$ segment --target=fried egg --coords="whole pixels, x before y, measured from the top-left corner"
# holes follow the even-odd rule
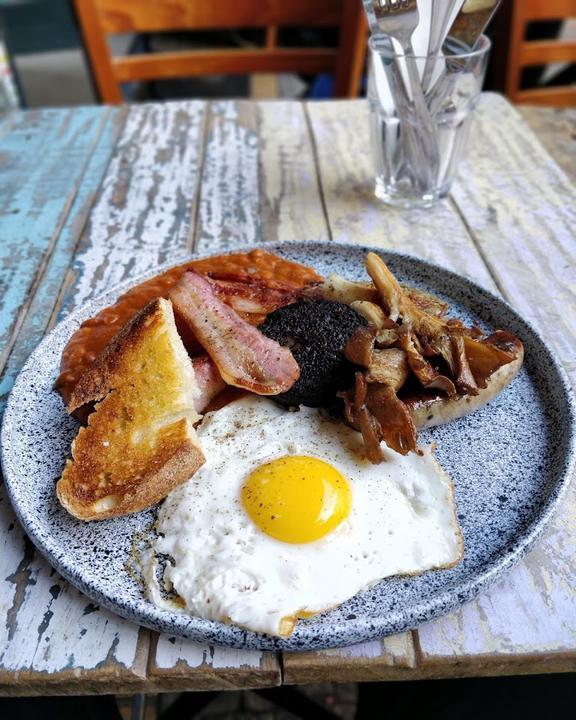
[[[454,508],[452,482],[433,457],[431,448],[426,448],[423,455],[400,455],[386,448],[386,462],[374,466],[366,458],[361,435],[323,411],[305,407],[290,413],[269,400],[251,395],[206,415],[198,431],[207,462],[190,480],[172,492],[159,510],[154,555],[169,558],[161,577],[165,587],[179,595],[188,613],[212,620],[232,622],[250,630],[288,637],[299,617],[306,617],[336,606],[380,580],[393,575],[420,573],[428,569],[452,566],[462,558],[463,543]],[[160,603],[156,573],[150,572],[148,578],[153,599]]]

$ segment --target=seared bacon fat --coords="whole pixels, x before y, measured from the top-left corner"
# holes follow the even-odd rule
[[[271,287],[269,283],[255,278],[251,279],[238,278],[218,279],[206,278],[211,285],[214,292],[217,297],[232,308],[246,319],[254,320],[248,316],[260,315],[259,320],[263,320],[266,315],[280,307],[297,301],[302,294],[301,289],[284,286]]]
[[[209,355],[200,355],[192,359],[193,366],[197,385],[201,393],[195,399],[195,409],[198,413],[202,413],[213,399],[227,386],[219,372],[218,368]]]
[[[198,340],[217,366],[221,376],[227,384],[243,388],[262,395],[275,395],[287,391],[296,381],[300,374],[300,369],[291,352],[266,336],[242,318],[231,308],[217,297],[209,281],[191,270],[185,273],[179,282],[170,291],[169,296],[177,313],[188,325]]]

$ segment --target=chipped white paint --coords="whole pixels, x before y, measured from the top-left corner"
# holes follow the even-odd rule
[[[191,668],[198,668],[205,662],[209,653],[209,648],[205,645],[161,633],[158,637],[154,658],[154,662],[157,668],[164,669],[174,668],[180,662],[184,662]]]
[[[416,667],[416,657],[412,635],[411,633],[403,633],[384,638],[382,642],[387,654],[392,660],[392,664],[397,665],[405,665],[409,667]]]
[[[382,656],[383,652],[381,641],[375,640],[339,648],[335,648],[327,650],[324,653],[326,657],[335,657],[353,659],[372,659]]]
[[[559,551],[557,530],[552,528],[522,563],[508,574],[490,590],[456,612],[419,628],[419,637],[424,661],[437,663],[447,659],[469,664],[487,659],[493,661],[508,656],[520,661],[522,656],[538,655],[542,658],[573,652],[576,641],[576,614],[574,606],[574,588],[576,545],[573,532],[566,535]],[[576,498],[572,496],[568,501],[572,506]]]
[[[574,156],[576,145],[576,107],[552,110],[551,108],[521,105],[516,108],[523,118],[528,124],[547,151],[568,176],[573,185],[576,181],[576,162]]]
[[[339,657],[343,662],[345,658],[351,662],[357,661],[364,662],[374,660],[390,665],[399,665],[409,667],[415,667],[415,653],[410,633],[402,633],[378,640],[374,640],[345,647],[325,651],[326,657]]]
[[[318,179],[311,138],[308,129],[303,104],[291,102],[263,102],[258,105],[260,153],[259,164],[262,232],[264,241],[302,240],[327,241],[330,237],[319,192]]]
[[[199,668],[203,665],[218,669],[239,669],[243,667],[256,669],[260,667],[264,653],[260,652],[208,646],[191,641],[163,634],[158,636],[154,661],[156,668],[162,670],[171,669],[183,661],[190,668]]]
[[[17,612],[25,597],[29,579],[26,573],[27,565],[27,554],[32,555],[31,550],[26,548],[24,542],[24,535],[10,505],[3,484],[0,488],[0,535],[1,541],[0,564],[0,576],[3,582],[2,592],[0,596],[0,608],[3,621],[0,625],[0,665],[4,660],[4,656],[15,633],[18,626]],[[24,579],[19,583],[19,575]]]
[[[191,229],[193,223],[201,153],[203,119],[205,103],[193,102],[134,106],[130,109],[125,126],[93,210],[81,246],[73,264],[76,280],[68,294],[66,308],[77,307],[96,294],[149,270],[156,265],[173,259],[192,246]]]
[[[204,155],[204,165],[200,190],[198,226],[196,230],[196,248],[201,251],[228,249],[247,244],[256,244],[262,241],[258,184],[258,168],[259,144],[255,103],[240,101],[211,102],[208,120],[208,132]]]
[[[252,651],[219,647],[214,647],[212,652],[211,663],[214,669],[240,668],[259,667],[264,659],[265,655],[272,656],[272,653],[265,653],[257,651]]]
[[[33,670],[40,673],[56,673],[74,669],[78,671],[94,670],[103,664],[125,669],[130,673],[143,673],[145,666],[136,661],[139,627],[99,610],[84,596],[66,582],[36,553],[13,516],[2,486],[0,501],[0,532],[4,542],[0,556],[0,576],[7,583],[2,595],[1,615],[6,619],[0,625],[0,684],[5,674]]]

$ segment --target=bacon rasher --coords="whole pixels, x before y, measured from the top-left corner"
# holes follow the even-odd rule
[[[227,384],[243,388],[262,395],[274,395],[287,391],[299,377],[300,369],[290,350],[263,335],[257,328],[251,325],[217,297],[209,281],[194,272],[185,272],[180,281],[168,292],[175,311],[188,326],[217,366],[221,376]]]

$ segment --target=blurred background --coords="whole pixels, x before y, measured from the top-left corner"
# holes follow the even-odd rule
[[[131,102],[198,97],[307,98],[354,97],[364,93],[363,68],[366,35],[360,0],[341,3],[345,17],[330,16],[330,8],[339,3],[313,0],[305,14],[311,25],[280,28],[267,26],[264,16],[261,27],[226,27],[224,2],[222,22],[216,27],[182,31],[101,33],[112,57],[157,56],[162,53],[202,52],[210,61],[205,67],[218,67],[230,51],[239,51],[237,57],[264,49],[290,48],[291,54],[275,66],[295,64],[296,71],[275,73],[264,72],[240,74],[237,69],[203,75],[121,83],[121,100]],[[0,110],[18,106],[26,108],[91,104],[109,100],[96,80],[106,59],[87,50],[87,26],[92,35],[91,42],[97,44],[95,23],[78,11],[85,2],[71,0],[0,0]],[[547,104],[575,104],[574,94],[560,101],[555,88],[576,86],[576,18],[554,17],[553,7],[550,18],[527,22],[521,17],[522,0],[505,0],[489,30],[494,45],[485,88],[506,93],[515,101],[523,101],[517,90],[548,88],[543,100],[530,94],[525,101]],[[330,67],[329,49],[337,65],[349,67],[352,76],[339,85],[334,72],[322,72],[322,66]],[[521,68],[519,44],[526,41],[536,42],[529,65]],[[342,29],[361,24],[351,30],[346,43],[341,43]],[[105,6],[123,8],[123,0],[106,0]],[[144,1],[140,5],[162,6],[162,0]],[[207,0],[191,0],[191,5],[201,6]],[[542,0],[543,9],[555,4]],[[317,54],[304,59],[306,51]],[[560,62],[548,61],[560,57]],[[298,71],[298,63],[305,71]]]

